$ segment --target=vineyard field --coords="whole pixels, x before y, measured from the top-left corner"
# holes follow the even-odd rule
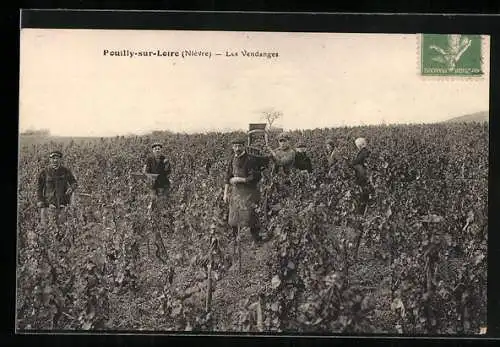
[[[266,207],[259,210],[265,243],[254,245],[248,232],[242,235],[242,267],[239,273],[233,254],[233,238],[227,225],[227,206],[223,201],[224,177],[232,139],[245,133],[171,134],[99,138],[20,137],[18,187],[18,237],[16,327],[18,331],[35,330],[261,332],[328,334],[476,334],[486,325],[488,209],[489,131],[488,123],[442,123],[436,124],[352,127],[290,131],[292,142],[304,141],[313,165],[313,173],[292,172],[286,183],[264,174],[262,189],[274,185]],[[47,164],[48,152],[54,149],[63,150],[63,165],[72,170],[84,195],[75,197],[74,204],[68,209],[65,223],[59,231],[41,229],[36,201],[37,174]],[[161,141],[172,166],[172,187],[167,208],[156,223],[166,246],[166,258],[156,257],[153,228],[147,217],[147,186],[130,173],[141,171],[153,141]],[[363,216],[355,212],[355,200],[359,193],[351,168],[340,165],[329,169],[326,160],[325,140],[333,138],[341,155],[352,158],[357,154],[354,139],[361,136],[367,139],[371,154],[367,164],[375,191],[375,199]],[[273,146],[277,146],[277,139],[272,137]]]

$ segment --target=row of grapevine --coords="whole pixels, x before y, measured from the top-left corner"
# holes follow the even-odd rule
[[[232,329],[316,332],[476,333],[485,322],[486,299],[488,127],[479,123],[322,129],[291,132],[292,138],[306,143],[315,168],[311,175],[293,174],[288,182],[277,180],[273,183],[264,225],[271,238],[266,249],[271,249],[260,295],[247,299],[260,314]],[[160,261],[155,255],[154,237],[147,216],[144,184],[133,179],[129,173],[140,170],[153,137],[125,137],[82,141],[21,143],[19,179],[19,202],[17,327],[21,329],[91,329],[218,330],[226,328],[206,311],[208,282],[217,294],[211,302],[212,309],[221,303],[215,301],[226,293],[221,281],[231,277],[231,236],[225,225],[226,206],[222,202],[223,178],[230,141],[237,133],[188,134],[157,134],[154,140],[163,140],[173,168],[169,213],[157,221],[166,244],[168,259]],[[66,165],[72,169],[80,184],[80,191],[87,193],[67,214],[66,223],[60,230],[41,231],[38,224],[39,212],[35,207],[36,175],[46,162],[47,152],[55,147],[63,150]],[[334,138],[341,156],[355,156],[354,138],[362,135],[368,139],[372,153],[369,164],[377,199],[364,216],[355,213],[357,191],[350,169],[341,165],[330,171],[325,164],[324,140]],[[250,317],[250,310],[235,302],[224,308],[238,316]],[[210,262],[211,245],[214,252]]]

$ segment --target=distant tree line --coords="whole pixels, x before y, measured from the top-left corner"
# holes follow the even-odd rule
[[[48,129],[32,130],[30,129],[20,133],[22,134],[20,135],[38,136],[50,136],[50,132]]]

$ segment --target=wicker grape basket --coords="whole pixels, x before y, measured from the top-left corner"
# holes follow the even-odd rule
[[[267,148],[268,144],[268,135],[265,123],[251,123],[249,126],[249,130],[247,134],[248,138],[247,147],[247,151],[249,154],[258,158],[269,158],[271,154]]]

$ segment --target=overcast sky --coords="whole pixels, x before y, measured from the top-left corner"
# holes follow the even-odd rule
[[[489,110],[489,40],[483,48],[486,77],[474,80],[461,78],[448,79],[419,76],[418,35],[379,34],[270,33],[102,30],[53,30],[23,29],[21,35],[20,130],[48,128],[53,135],[86,136],[101,136],[147,132],[153,129],[192,132],[220,129],[247,129],[248,123],[260,121],[260,111],[271,108],[283,112],[284,116],[279,125],[287,129],[386,123],[423,123],[439,121],[469,113]],[[210,57],[111,57],[103,55],[104,49],[140,51],[144,50],[181,51],[186,49],[210,51],[214,54],[246,50],[279,53],[279,58],[258,58],[214,56]]]

